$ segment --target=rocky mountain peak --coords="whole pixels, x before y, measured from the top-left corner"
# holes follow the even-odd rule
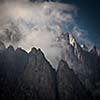
[[[40,48],[39,48],[37,52],[37,56],[44,58],[45,58],[44,55],[44,54]]]
[[[81,47],[76,40],[73,35],[69,32],[67,32],[65,36],[67,40],[68,40],[70,45],[75,49],[79,50],[79,52],[82,48]]]
[[[29,53],[29,54],[31,57],[35,57],[36,56],[42,60],[45,59],[44,55],[41,49],[39,49],[41,48],[37,49],[33,47]]]
[[[59,62],[58,71],[61,70],[59,71],[64,70],[64,71],[68,68],[69,68],[67,63],[63,60],[62,60]]]
[[[14,49],[13,46],[8,46],[10,47],[6,48],[0,52],[0,94],[1,92],[0,97],[2,94],[4,99],[7,95],[8,93],[11,97],[13,96],[14,97],[13,100],[19,99],[24,100],[27,98],[27,100],[59,100],[57,99],[62,100],[89,100],[88,97],[89,97],[87,92],[86,89],[86,87],[90,92],[91,88],[87,88],[87,85],[88,87],[90,86],[94,88],[96,84],[95,82],[99,82],[100,80],[100,68],[98,67],[100,64],[100,60],[99,56],[97,60],[96,61],[95,56],[92,56],[90,52],[85,51],[81,51],[82,55],[84,59],[82,60],[86,63],[80,63],[77,61],[77,57],[74,54],[74,52],[75,48],[70,45],[71,48],[65,53],[69,53],[68,58],[67,57],[66,61],[62,60],[59,62],[59,65],[57,71],[55,71],[52,67],[52,66],[47,60],[45,57],[45,56],[41,49],[32,48],[32,50],[28,53],[24,50],[20,48]],[[94,51],[96,51],[96,48],[94,48]],[[70,67],[72,63],[73,63],[72,67]],[[93,83],[93,87],[91,84],[89,83]],[[86,84],[86,85],[84,84],[85,82]],[[9,98],[5,99],[8,100],[8,99]],[[92,60],[92,65],[91,63]],[[68,61],[68,65],[67,63]]]
[[[16,51],[17,52],[22,53],[20,52],[28,53],[26,51],[21,48],[17,48]]]
[[[8,46],[10,47],[6,48],[10,51],[15,51],[13,46],[11,45]]]
[[[31,56],[31,54],[35,54],[37,51],[37,50],[34,46],[29,53]]]
[[[98,54],[96,46],[93,46],[93,47],[90,51],[91,54],[95,56],[98,56]]]
[[[84,99],[88,100],[88,97],[86,93],[88,92],[86,90],[76,75],[72,69],[70,69],[68,65],[65,61],[61,60],[59,64],[58,70],[57,73],[58,89],[59,96],[60,100],[74,100],[72,99],[77,100],[84,100]]]
[[[53,76],[55,72],[51,65],[50,64],[46,59],[42,51],[40,50],[42,49],[38,49],[38,50],[34,48],[31,51],[29,58],[27,65],[25,69],[23,78],[25,86],[28,86],[26,87],[30,89],[29,90],[28,93],[26,91],[26,95],[27,94],[32,94],[33,95],[33,99],[36,100],[41,100],[39,99],[46,100],[55,100],[56,95],[55,90],[56,92],[55,87],[55,81],[54,83],[55,78],[54,77],[56,76]],[[33,92],[33,93],[31,92],[32,90]]]
[[[71,33],[67,32],[66,34],[66,38],[70,46],[73,46],[70,48],[72,48],[74,52],[73,51],[74,54],[72,55],[74,55],[79,59],[77,60],[82,61],[82,52],[83,50],[74,37]]]

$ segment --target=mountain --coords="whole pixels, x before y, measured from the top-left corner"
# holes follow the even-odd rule
[[[98,56],[98,52],[97,51],[96,46],[93,46],[93,47],[90,51],[91,54],[95,56]]]
[[[64,36],[62,36],[65,41],[66,39],[66,52],[65,56],[63,60],[65,60],[68,64],[70,68],[74,70],[75,74],[77,74],[82,83],[83,83],[88,90],[93,91],[95,87],[95,83],[98,81],[100,81],[99,74],[99,69],[100,61],[97,59],[100,59],[100,56],[99,58],[98,53],[95,46],[89,51],[81,47],[76,40],[72,34],[68,32],[69,33],[63,34],[62,35]]]
[[[17,48],[15,51],[14,48],[12,46],[8,46],[10,47],[1,50],[0,53],[0,98],[2,98],[1,100],[5,99],[16,100],[20,99],[23,100],[26,98],[29,100],[33,99],[36,100],[55,100],[56,98],[56,83],[55,81],[56,77],[56,73],[55,71],[50,64],[46,59],[44,55],[40,49],[33,48],[29,54],[22,49],[21,48]]]
[[[30,96],[31,94],[33,98],[31,99],[38,100],[55,100],[56,98],[56,90],[55,86],[56,88],[55,84],[56,86],[55,81],[55,71],[50,64],[46,59],[44,55],[40,49],[36,50],[34,47],[29,54],[29,60],[26,68],[24,72],[24,81],[25,85],[29,88],[29,91],[25,94],[28,95],[29,95],[30,92]]]
[[[57,80],[58,86],[57,84],[58,88],[59,96],[60,100],[90,100],[92,99],[88,98],[88,92],[87,91],[78,78],[75,74],[73,70],[69,68],[68,64],[64,61],[62,60],[61,60],[58,67],[57,74]]]
[[[58,42],[62,40],[66,41],[66,51],[64,56],[63,54],[63,58],[59,63],[58,68],[56,71],[52,66],[47,60],[41,49],[32,48],[32,50],[28,53],[24,50],[21,48],[14,49],[12,45],[7,48],[4,46],[3,42],[0,42],[0,100],[9,100],[7,99],[14,100],[85,100],[99,100],[100,98],[100,57],[95,47],[89,51],[82,49],[75,39],[71,34],[72,33],[65,33],[67,34],[63,34],[59,37]]]
[[[62,39],[66,41],[66,51],[63,57],[62,57],[64,61],[66,61],[68,64],[69,68],[71,68],[78,77],[79,79],[82,83],[87,89],[88,90],[92,92],[95,91],[96,87],[98,87],[98,82],[100,82],[100,76],[99,78],[100,74],[100,55],[99,57],[98,52],[95,46],[89,51],[85,48],[85,49],[78,44],[78,43],[72,34],[68,32],[69,33],[63,34],[61,35],[59,39],[60,40]]]

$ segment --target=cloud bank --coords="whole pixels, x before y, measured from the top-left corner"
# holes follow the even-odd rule
[[[15,48],[20,47],[21,47],[29,52],[30,51],[32,47],[41,48],[42,50],[45,54],[48,59],[55,68],[57,66],[59,61],[62,59],[62,54],[63,56],[65,52],[67,47],[65,44],[66,41],[62,39],[59,43],[57,40],[59,36],[60,37],[63,31],[64,32],[70,31],[76,36],[74,37],[78,37],[82,34],[76,31],[76,24],[74,18],[74,17],[77,13],[77,9],[76,7],[72,5],[55,2],[36,2],[32,3],[28,0],[2,0],[2,2],[0,4],[0,40],[4,42],[7,47],[10,44],[14,46]]]

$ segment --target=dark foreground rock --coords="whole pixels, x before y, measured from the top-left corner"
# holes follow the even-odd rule
[[[21,48],[17,48],[16,50],[11,46],[7,47],[9,48],[2,48],[0,51],[0,100],[93,100],[92,95],[96,98],[99,98],[99,82],[98,80],[96,85],[98,89],[95,88],[93,93],[91,94],[86,88],[75,73],[74,72],[68,65],[65,61],[61,60],[59,64],[58,69],[56,72],[51,65],[46,59],[43,53],[40,49],[32,48],[32,50],[28,53],[22,49]],[[99,56],[97,64],[99,65]]]
[[[57,75],[57,80],[58,86],[57,84],[58,88],[59,96],[60,100],[91,100],[90,97],[91,97],[88,93],[87,91],[78,78],[75,74],[72,69],[70,69],[68,65],[65,61],[61,60],[63,61],[60,61],[58,68]]]

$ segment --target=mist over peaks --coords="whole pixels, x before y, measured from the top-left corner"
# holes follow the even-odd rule
[[[87,39],[89,38],[83,38],[83,35],[80,29],[75,22],[75,20],[74,19],[77,14],[77,7],[73,5],[56,2],[38,2],[38,1],[33,3],[29,1],[25,0],[17,0],[11,1],[13,0],[7,0],[9,1],[4,0],[4,2],[0,3],[0,39],[6,46],[13,45],[15,48],[20,47],[21,47],[29,52],[30,51],[32,47],[41,48],[50,62],[53,64],[51,65],[57,66],[58,62],[59,62],[66,51],[66,48],[69,49],[69,46],[67,46],[66,39],[65,41],[62,37],[59,43],[58,41],[60,36],[61,38],[62,34],[66,34],[66,32],[71,32],[79,43],[83,43],[84,42],[86,46],[90,47],[92,43],[90,41],[88,45],[86,45],[89,40]]]

